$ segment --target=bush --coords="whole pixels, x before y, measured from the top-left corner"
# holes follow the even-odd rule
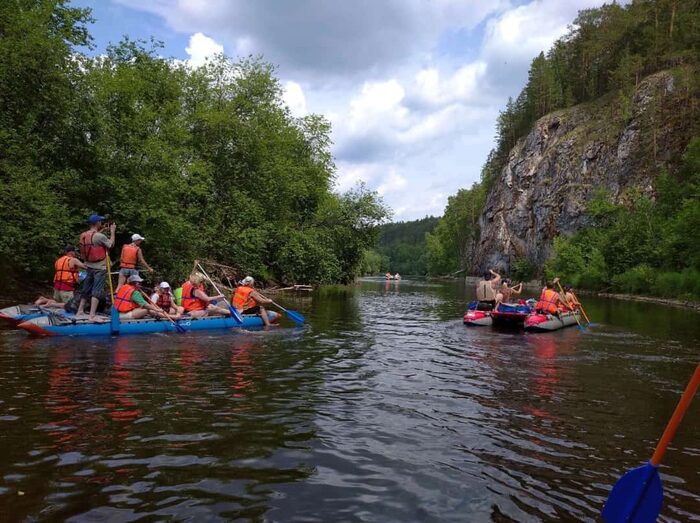
[[[523,281],[528,281],[534,278],[536,274],[536,269],[527,258],[518,257],[514,259],[510,266],[510,275],[512,280]]]
[[[700,299],[700,271],[693,269],[687,269],[681,272],[665,272],[658,274],[655,282],[651,290],[654,295],[671,298],[688,299]]]
[[[646,264],[641,264],[613,277],[613,284],[617,290],[628,293],[640,293],[642,294],[652,292],[657,278],[657,273],[653,268]]]

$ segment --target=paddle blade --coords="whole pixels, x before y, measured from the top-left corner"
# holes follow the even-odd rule
[[[606,523],[652,523],[656,521],[662,506],[663,498],[663,489],[657,468],[648,463],[646,465],[633,469],[624,474],[615,484],[602,511],[602,517]]]
[[[120,330],[120,319],[119,312],[115,307],[111,307],[110,324],[110,331],[112,335],[118,335]]]
[[[300,313],[296,311],[286,309],[285,312],[289,318],[299,326],[304,325],[305,321],[305,320],[304,316]]]
[[[241,315],[236,308],[231,305],[229,305],[229,309],[231,313],[231,315],[234,320],[238,325],[242,325],[243,323],[243,319]]]

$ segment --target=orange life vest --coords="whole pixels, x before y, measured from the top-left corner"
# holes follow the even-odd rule
[[[256,303],[254,299],[249,296],[255,290],[251,287],[245,286],[239,286],[236,291],[232,299],[232,305],[237,309],[241,311],[255,306]]]
[[[204,286],[202,285],[194,286],[189,280],[182,284],[182,305],[187,312],[201,310],[206,310],[208,303],[196,297],[193,297],[193,292],[196,290],[204,291]]]
[[[91,229],[82,233],[79,242],[81,257],[88,262],[98,262],[104,260],[107,255],[107,248],[101,245],[95,245],[93,242],[93,238],[97,231]]]
[[[538,310],[544,311],[551,314],[555,314],[558,310],[557,306],[558,300],[558,294],[554,290],[548,289],[544,289],[541,295],[539,300],[536,304],[535,309]]]
[[[133,294],[136,290],[136,287],[127,283],[122,286],[117,292],[115,296],[115,308],[121,313],[127,313],[139,307],[136,303],[131,300]]]
[[[158,298],[156,302],[157,306],[165,310],[166,312],[169,311],[172,306],[172,295],[168,292],[163,294],[158,293]]]
[[[72,257],[68,255],[64,255],[55,261],[55,268],[54,283],[62,283],[67,285],[74,289],[79,280],[78,274],[78,270],[70,267],[70,261]]]
[[[120,267],[126,269],[135,269],[137,265],[138,259],[138,253],[141,248],[133,244],[127,244],[122,247],[120,262]]]

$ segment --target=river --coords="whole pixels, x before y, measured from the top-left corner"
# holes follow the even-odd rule
[[[326,287],[305,298],[282,297],[278,300],[307,315],[307,326],[299,330],[289,323],[268,332],[147,335],[107,339],[31,338],[11,329],[0,332],[0,521],[232,521],[518,521],[595,520],[612,484],[623,472],[648,460],[699,358],[700,315],[659,305],[583,298],[593,326],[583,332],[575,328],[548,334],[526,334],[463,326],[461,316],[474,291],[463,283],[391,282],[367,279],[352,287]],[[665,495],[662,521],[700,521],[700,400],[696,398],[661,466]]]

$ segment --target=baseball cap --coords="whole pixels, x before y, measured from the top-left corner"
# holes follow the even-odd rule
[[[253,284],[254,282],[254,278],[250,276],[246,276],[241,282],[242,285],[246,285]]]
[[[144,237],[137,233],[134,233],[131,238],[132,242],[134,241],[145,240],[145,238]]]
[[[64,249],[65,254],[66,253],[71,252],[75,252],[76,250],[76,248],[72,245],[66,245]]]
[[[159,287],[165,289],[170,289],[170,286],[168,282],[163,281],[163,282],[160,283]]]
[[[140,275],[134,274],[130,276],[129,275],[128,282],[132,283],[133,282],[141,282],[145,281],[139,276]]]
[[[97,214],[93,214],[88,217],[88,222],[92,224],[97,222],[106,220],[107,219],[103,216]]]

